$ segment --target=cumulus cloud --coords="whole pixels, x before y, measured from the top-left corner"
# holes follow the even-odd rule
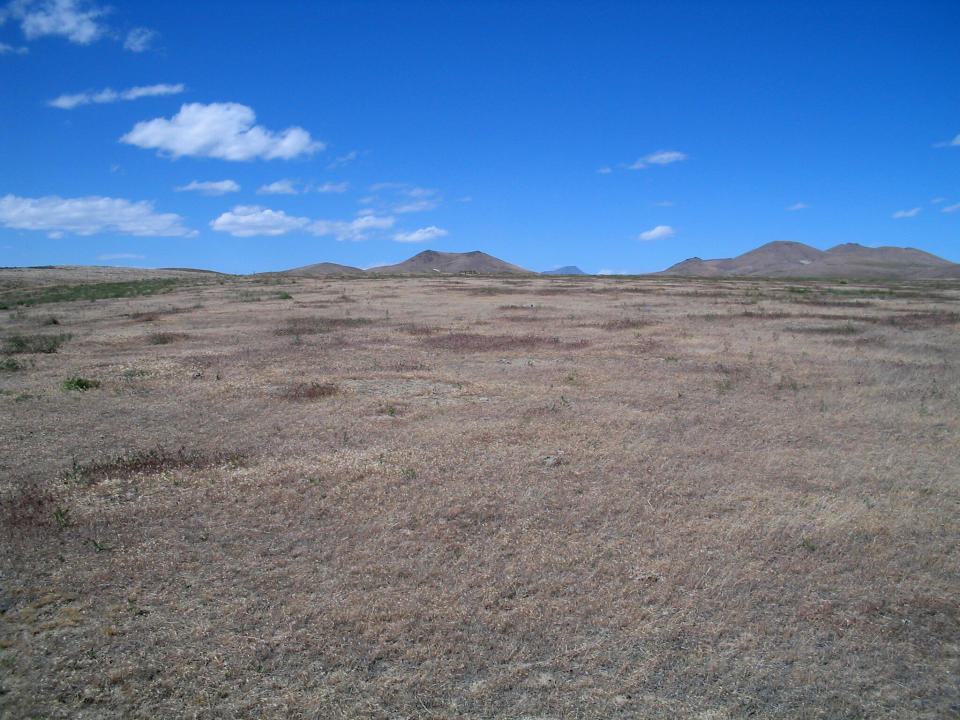
[[[146,28],[141,27],[131,30],[126,36],[123,46],[126,50],[137,53],[146,51],[159,34],[154,31]]]
[[[99,22],[99,18],[106,14],[105,10],[77,0],[15,0],[6,7],[6,13],[19,22],[25,37],[30,41],[45,36],[60,36],[76,44],[87,45],[97,40],[106,33],[106,27]]]
[[[55,196],[28,198],[8,195],[0,199],[0,222],[7,228],[44,231],[54,236],[72,234],[84,236],[107,232],[138,236],[159,236],[184,237],[196,234],[182,224],[184,219],[174,213],[156,213],[151,202],[146,201],[134,202],[125,199],[94,196],[77,198],[62,198]]]
[[[97,103],[109,103],[133,100],[145,97],[169,95],[182,93],[185,88],[184,83],[176,84],[159,84],[147,86],[136,86],[119,92],[109,88],[94,92],[87,92],[72,94],[64,94],[46,103],[51,106],[63,109],[71,109],[81,105]]]
[[[23,46],[15,47],[5,43],[0,43],[0,55],[7,54],[27,54],[29,51],[27,47]]]
[[[224,213],[210,223],[213,230],[229,233],[235,237],[276,236],[302,229],[311,222],[309,218],[291,216],[281,211],[275,211],[259,206],[236,206],[230,211]]]
[[[178,113],[170,119],[162,118],[137,123],[132,130],[121,138],[122,142],[168,154],[175,159],[182,156],[210,157],[234,161],[246,161],[256,159],[289,159],[302,155],[308,155],[324,148],[324,143],[313,140],[307,131],[299,127],[291,127],[277,133],[255,124],[255,112],[249,107],[238,103],[183,104]]]
[[[787,210],[792,211],[796,211],[809,208],[810,206],[807,204],[802,202],[798,202],[786,208]]]
[[[922,208],[920,207],[916,207],[909,210],[901,210],[893,213],[892,218],[904,218],[913,217],[920,213]]]
[[[300,193],[294,186],[294,181],[287,179],[281,179],[270,184],[261,186],[256,192],[259,194],[279,194],[296,195]]]
[[[236,237],[251,237],[260,235],[277,236],[296,231],[302,231],[318,236],[332,235],[338,240],[364,240],[368,231],[389,229],[396,222],[393,217],[366,215],[350,221],[324,220],[315,220],[305,217],[297,217],[259,206],[236,206],[230,211],[223,214],[209,224],[214,230],[228,233]]]
[[[241,189],[240,185],[234,181],[229,179],[220,181],[197,181],[195,180],[184,186],[174,188],[174,190],[179,192],[186,191],[196,191],[208,196],[219,196],[231,192],[236,192]]]
[[[445,237],[449,235],[447,230],[433,226],[423,228],[409,232],[401,232],[394,234],[393,239],[398,242],[415,243],[428,242],[438,238]]]
[[[960,147],[960,133],[951,140],[943,142],[935,143],[934,147]]]
[[[671,226],[665,225],[659,225],[647,231],[641,232],[638,239],[642,241],[652,241],[664,239],[675,235],[675,231]]]
[[[960,203],[956,203],[942,208],[941,212],[947,213],[951,213],[957,211],[960,207]]]
[[[315,188],[318,193],[342,193],[347,191],[349,187],[349,183],[345,181],[338,183],[327,182]]]
[[[679,151],[665,150],[661,150],[642,157],[637,159],[638,160],[628,168],[634,170],[647,168],[651,165],[665,165],[684,160],[688,157],[686,154]]]

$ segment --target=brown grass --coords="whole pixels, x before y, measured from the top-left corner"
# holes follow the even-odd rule
[[[956,469],[960,446],[960,342],[957,283],[876,284],[595,277],[559,284],[553,279],[393,278],[297,278],[295,286],[224,277],[150,296],[50,303],[0,318],[0,339],[53,315],[74,337],[56,353],[36,353],[0,377],[0,687],[0,717],[498,718],[956,718],[960,664],[960,486]],[[190,336],[157,351],[131,317],[157,313],[158,331]],[[97,392],[61,392],[60,383],[71,376],[103,380]],[[525,335],[510,317],[537,317]],[[320,309],[349,292],[349,307]],[[528,307],[551,294],[547,312]],[[59,269],[58,285],[80,283]],[[192,312],[163,313],[172,304]]]

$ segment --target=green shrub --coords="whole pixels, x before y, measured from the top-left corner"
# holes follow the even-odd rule
[[[101,383],[97,380],[93,380],[79,377],[71,378],[64,380],[61,386],[64,391],[79,391],[83,392],[100,387]]]

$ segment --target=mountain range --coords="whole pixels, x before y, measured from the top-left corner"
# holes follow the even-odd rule
[[[960,278],[960,265],[913,248],[889,247],[872,248],[853,243],[839,245],[824,251],[797,242],[777,241],[769,243],[733,258],[704,260],[698,257],[687,259],[657,274],[706,277],[776,277],[888,279],[915,279]]]
[[[854,243],[842,244],[824,251],[798,242],[774,241],[733,258],[703,260],[697,257],[685,260],[655,274],[681,276],[714,277],[767,277],[881,279],[917,279],[960,278],[960,265],[920,250],[897,247],[867,247]],[[480,251],[457,253],[425,250],[398,264],[363,269],[334,263],[323,262],[283,271],[288,275],[307,276],[382,274],[536,274],[531,271],[504,261]],[[543,272],[547,275],[574,275],[585,273],[574,265]]]

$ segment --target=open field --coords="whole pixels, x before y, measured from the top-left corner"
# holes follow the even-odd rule
[[[0,718],[699,718],[960,718],[960,281],[879,284],[610,277],[238,278],[213,275],[97,276],[100,282],[128,283],[113,293],[62,290],[81,283],[62,270],[22,277],[0,270],[0,430],[5,441],[0,449]]]

